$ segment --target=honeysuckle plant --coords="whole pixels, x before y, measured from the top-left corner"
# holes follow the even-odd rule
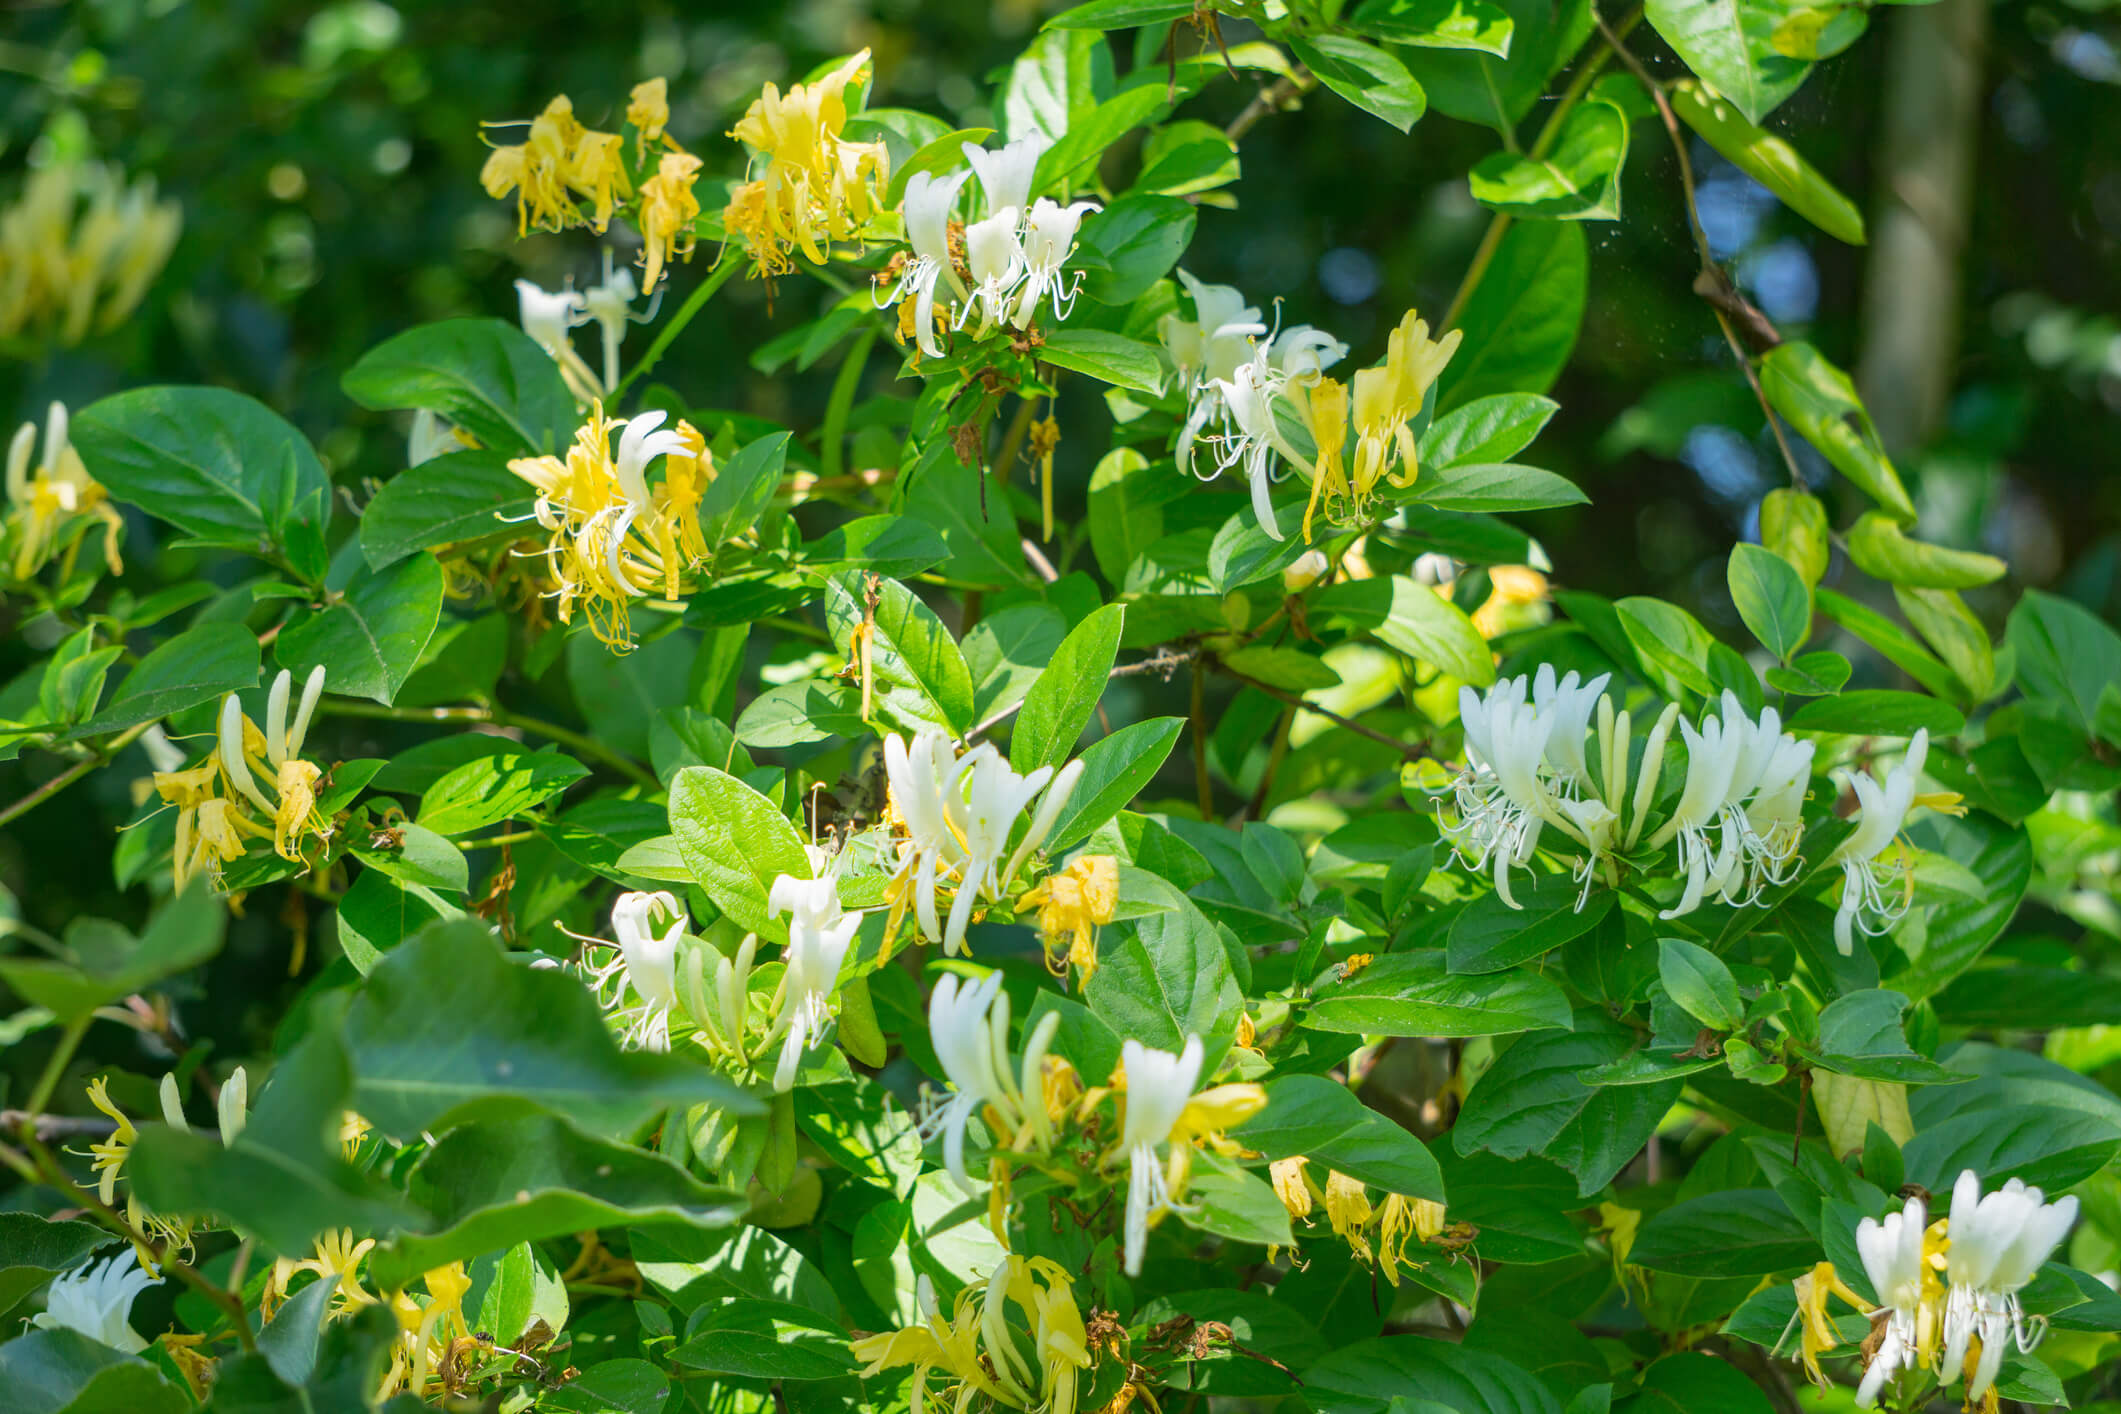
[[[1643,64],[1632,18],[1524,6],[1099,0],[1050,17],[992,94],[995,129],[892,106],[892,59],[864,49],[774,80],[718,115],[632,73],[490,116],[479,184],[517,231],[575,251],[580,282],[517,280],[513,305],[397,332],[342,372],[350,403],[400,420],[402,468],[355,486],[264,402],[223,387],[139,387],[40,415],[9,443],[0,594],[39,658],[0,692],[10,831],[65,809],[112,810],[110,895],[43,931],[35,908],[0,908],[9,1047],[0,1386],[49,1409],[1015,1410],[1051,1414],[1253,1406],[1322,1413],[1792,1409],[1807,1378],[1832,1408],[2048,1405],[2115,1395],[2121,1128],[2106,1022],[2117,981],[2082,938],[2115,930],[2088,856],[2115,849],[2121,636],[2071,601],[2027,590],[1991,637],[2001,560],[1913,537],[1917,509],[1843,372],[1746,305],[1710,253],[1679,164],[1706,334],[1728,333],[1778,437],[1817,448],[1831,484],[1796,463],[1728,559],[1729,641],[1674,603],[1571,589],[1518,517],[1583,501],[1569,478],[1529,464],[1585,307],[1582,222],[1615,219],[1627,138],[1714,147],[1835,238],[1862,237],[1853,208],[1760,122],[1816,61],[1855,40],[1863,10],[1652,4],[1643,15],[1688,72]],[[1405,134],[1430,105],[1502,130],[1469,179],[1492,224],[1452,303],[1363,327],[1195,254],[1194,233],[1274,194],[1271,172],[1232,186],[1247,133],[1343,102]],[[149,189],[90,184],[112,254],[74,279],[58,178],[40,178],[0,245],[35,302],[0,325],[110,323],[140,301],[178,227]],[[822,390],[821,416],[791,425],[693,402],[685,390],[744,365]],[[768,287],[772,322],[745,348],[687,337],[700,310],[738,280]],[[231,1015],[225,971],[272,980],[273,1015]],[[1519,93],[1537,128],[1467,107],[1472,90]]]

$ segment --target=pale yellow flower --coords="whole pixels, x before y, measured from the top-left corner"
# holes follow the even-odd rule
[[[798,250],[813,263],[825,263],[824,244],[850,238],[880,210],[889,175],[889,159],[882,142],[858,143],[841,137],[847,119],[846,88],[869,72],[869,51],[862,50],[822,78],[791,87],[785,95],[769,82],[730,133],[754,150],[753,179],[734,192],[724,215],[725,226],[744,240],[759,273],[771,276],[793,269],[788,252]]]

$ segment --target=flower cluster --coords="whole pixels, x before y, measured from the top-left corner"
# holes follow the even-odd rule
[[[791,86],[785,96],[770,82],[730,132],[756,154],[746,181],[733,190],[722,218],[726,229],[743,240],[759,274],[774,276],[794,270],[789,252],[799,250],[812,263],[825,264],[824,245],[853,237],[877,214],[889,175],[889,158],[883,142],[853,142],[842,135],[848,116],[846,90],[869,74],[870,56],[866,48],[813,82]]]
[[[318,1235],[311,1258],[279,1257],[269,1273],[261,1298],[261,1315],[269,1319],[272,1311],[292,1293],[295,1278],[304,1272],[336,1283],[324,1321],[341,1320],[367,1307],[383,1303],[397,1322],[398,1334],[391,1346],[391,1360],[374,1396],[380,1400],[404,1390],[420,1396],[456,1392],[458,1364],[491,1351],[492,1337],[472,1333],[462,1303],[473,1285],[464,1263],[459,1260],[424,1272],[425,1301],[403,1287],[379,1296],[362,1287],[361,1266],[376,1244],[372,1238],[356,1239],[352,1230],[336,1229]]]
[[[1323,1202],[1331,1229],[1365,1265],[1375,1265],[1395,1289],[1399,1285],[1401,1264],[1419,1265],[1405,1254],[1410,1244],[1434,1242],[1447,1235],[1446,1208],[1442,1203],[1387,1191],[1373,1204],[1364,1183],[1344,1173],[1329,1169],[1322,1190],[1309,1171],[1310,1159],[1300,1155],[1275,1161],[1268,1167],[1272,1186],[1293,1221],[1308,1222],[1318,1203]]]
[[[920,1323],[856,1341],[851,1353],[868,1364],[861,1374],[866,1380],[891,1367],[913,1367],[912,1409],[928,1409],[927,1381],[937,1369],[944,1371],[955,1383],[954,1408],[965,1409],[979,1395],[1003,1407],[1046,1414],[1075,1414],[1082,1374],[1093,1365],[1093,1350],[1066,1270],[1048,1258],[1010,1255],[998,1262],[984,1286],[969,1286],[959,1293],[949,1319],[944,1319],[927,1276],[918,1277],[915,1294]],[[1006,1315],[1010,1304],[1021,1314],[1014,1323]]]
[[[899,335],[933,358],[941,356],[940,330],[965,327],[977,318],[976,333],[982,335],[999,326],[1028,329],[1041,302],[1047,303],[1056,321],[1066,318],[1081,282],[1080,273],[1071,284],[1064,270],[1083,216],[1099,208],[1095,202],[1058,203],[1044,196],[1032,201],[1039,161],[1051,147],[1046,138],[1033,134],[991,151],[968,142],[961,147],[969,165],[946,173],[917,172],[907,180],[901,215],[911,254],[880,275],[879,303],[899,305]],[[958,193],[975,173],[984,199],[981,218],[967,224],[957,218]],[[948,293],[938,308],[938,287]]]
[[[1573,860],[1581,907],[1594,883],[1618,884],[1622,862],[1639,869],[1659,863],[1668,847],[1682,893],[1660,918],[1684,917],[1711,897],[1735,908],[1756,904],[1769,886],[1787,883],[1801,863],[1802,807],[1811,783],[1814,745],[1786,733],[1773,707],[1751,716],[1730,692],[1698,728],[1671,705],[1659,716],[1634,756],[1631,713],[1614,711],[1604,674],[1586,683],[1542,665],[1536,677],[1504,678],[1483,695],[1464,687],[1460,700],[1467,764],[1453,786],[1457,817],[1442,826],[1462,865],[1492,874],[1497,892],[1514,908],[1509,871],[1529,865],[1549,826],[1566,841],[1557,852]],[[1950,809],[1946,797],[1916,798],[1915,785],[1927,752],[1927,732],[1917,731],[1904,758],[1881,786],[1866,777],[1846,777],[1862,805],[1857,827],[1826,863],[1844,870],[1844,886],[1835,925],[1839,948],[1851,951],[1854,927],[1878,932],[1897,917],[1875,867],[1916,802]],[[1667,745],[1675,724],[1685,749],[1685,772],[1677,800],[1657,819]]]
[[[90,1172],[96,1176],[98,1197],[105,1207],[115,1206],[119,1181],[125,1178],[125,1166],[139,1133],[132,1119],[109,1097],[107,1077],[97,1076],[84,1087],[88,1102],[112,1122],[111,1134],[89,1144]],[[181,1252],[189,1249],[195,1222],[189,1217],[151,1212],[127,1187],[125,1211],[133,1231]],[[220,1086],[217,1097],[218,1132],[224,1146],[232,1146],[248,1121],[248,1087],[246,1070],[239,1066]],[[190,1131],[175,1076],[165,1074],[158,1088],[163,1120],[175,1129]],[[151,1275],[159,1272],[160,1253],[135,1238],[134,1250],[142,1267]],[[120,1344],[77,1324],[75,1328],[109,1344]],[[121,1325],[128,1296],[117,1317]],[[114,1289],[108,1285],[96,1289],[107,1293]],[[116,1270],[116,1264],[108,1265],[106,1275]]]
[[[2044,1333],[2044,1321],[2024,1314],[2018,1296],[2075,1223],[2079,1202],[2073,1195],[2048,1204],[2041,1190],[2014,1178],[1984,1197],[1979,1175],[1965,1169],[1954,1185],[1948,1218],[1930,1224],[1924,1199],[1912,1196],[1898,1213],[1859,1222],[1855,1242],[1879,1304],[1875,1308],[1841,1280],[1830,1262],[1822,1262],[1798,1282],[1798,1309],[1790,1325],[1800,1329],[1800,1354],[1813,1380],[1826,1385],[1818,1357],[1841,1343],[1825,1308],[1830,1295],[1873,1318],[1873,1337],[1864,1344],[1867,1366],[1857,1393],[1858,1406],[1872,1407],[1883,1389],[1905,1370],[1928,1370],[1946,1389],[1964,1379],[1966,1405],[1996,1409],[1995,1381],[2008,1345],[2029,1353]]]
[[[978,902],[1001,902],[1014,878],[1052,831],[1083,770],[1080,762],[1018,774],[990,742],[960,753],[948,734],[931,728],[910,740],[887,735],[884,745],[891,820],[896,830],[899,861],[891,886],[891,937],[909,909],[924,939],[942,942],[947,955],[958,954]],[[1044,794],[1026,832],[1012,850],[1009,842],[1019,818],[1043,789]],[[953,891],[946,922],[940,902],[946,888]]]
[[[1233,468],[1247,479],[1259,526],[1276,538],[1284,538],[1271,505],[1270,491],[1279,460],[1309,470],[1313,463],[1288,441],[1275,412],[1299,391],[1321,383],[1324,371],[1346,357],[1347,345],[1306,324],[1271,333],[1258,310],[1233,287],[1204,284],[1182,269],[1177,273],[1193,302],[1195,318],[1189,321],[1174,312],[1159,320],[1159,335],[1190,403],[1175,449],[1178,468],[1208,481]],[[1195,448],[1204,439],[1212,449],[1212,463],[1203,474]]]
[[[118,326],[134,311],[168,260],[182,228],[182,210],[175,201],[157,202],[155,181],[149,176],[128,182],[121,169],[95,164],[61,162],[33,171],[16,203],[0,212],[0,339],[41,333],[69,346]]]
[[[243,857],[249,840],[270,839],[278,856],[292,863],[303,863],[302,845],[305,838],[328,839],[333,829],[315,805],[321,769],[300,756],[306,733],[325,684],[326,670],[321,664],[310,672],[291,722],[292,674],[283,668],[270,687],[263,731],[244,714],[236,693],[223,698],[214,748],[197,767],[155,772],[153,784],[162,801],[179,809],[172,866],[175,885],[180,889],[203,868],[218,882],[224,866]],[[258,783],[261,776],[270,784],[270,793]]]
[[[24,422],[9,445],[5,473],[7,508],[4,525],[5,563],[8,572],[17,582],[30,579],[63,550],[67,557],[63,573],[70,574],[74,555],[91,520],[100,521],[106,530],[103,546],[105,563],[113,576],[124,572],[118,546],[124,524],[103,486],[91,476],[69,438],[69,418],[64,404],[55,401],[49,405],[40,458],[36,424]]]
[[[551,292],[526,279],[516,280],[520,323],[525,333],[554,359],[577,402],[588,406],[618,387],[620,380],[620,352],[627,326],[650,318],[659,299],[652,301],[648,314],[636,315],[631,307],[639,291],[630,270],[614,269],[609,250],[604,253],[603,282],[581,292],[568,288]],[[604,370],[601,382],[573,347],[571,330],[594,322],[600,328]]]
[[[142,1291],[163,1281],[138,1265],[136,1252],[130,1249],[100,1262],[91,1262],[55,1278],[45,1294],[45,1310],[30,1318],[33,1325],[46,1330],[67,1329],[129,1355],[143,1352],[148,1344],[129,1324],[131,1304]]]
[[[682,420],[666,429],[666,414],[657,410],[626,419],[608,419],[594,406],[564,460],[551,455],[510,460],[509,469],[538,490],[534,519],[550,534],[544,556],[560,623],[570,622],[578,602],[585,610],[593,634],[613,648],[631,648],[630,602],[659,590],[667,601],[682,597],[682,575],[705,564],[711,555],[700,525],[698,507],[715,467],[700,432]],[[663,477],[651,491],[646,473],[657,458],[663,459]],[[610,442],[613,431],[621,432],[615,456]]]
[[[516,196],[520,234],[587,227],[600,235],[636,195],[635,173],[628,168],[624,133],[591,130],[576,117],[570,98],[558,94],[528,126],[522,143],[494,146],[481,172],[481,185],[496,200]],[[658,77],[634,86],[625,120],[635,131],[634,158],[644,167],[651,148],[661,147],[654,174],[639,181],[635,219],[642,236],[643,287],[654,290],[670,257],[689,258],[694,240],[692,226],[700,211],[693,190],[702,163],[666,136],[669,115],[666,81]],[[490,122],[489,128],[516,125]]]

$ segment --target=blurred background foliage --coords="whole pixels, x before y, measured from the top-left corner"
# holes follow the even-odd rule
[[[184,228],[168,271],[123,327],[69,348],[0,344],[0,407],[26,420],[56,397],[74,405],[148,381],[227,384],[264,397],[309,433],[347,494],[403,465],[403,427],[349,403],[337,379],[361,352],[408,325],[460,314],[514,315],[513,279],[591,281],[593,243],[549,235],[518,242],[510,209],[478,190],[482,120],[527,118],[559,91],[593,124],[615,118],[637,79],[669,77],[675,135],[729,177],[740,154],[724,132],[765,80],[790,81],[830,55],[875,49],[879,105],[926,109],[960,127],[986,123],[993,82],[1059,0],[811,0],[744,6],[287,4],[274,0],[100,0],[12,7],[0,39],[0,204],[39,167],[68,160],[118,161],[182,204]],[[2023,585],[2058,588],[2111,618],[2121,615],[2121,482],[2107,474],[2121,405],[2121,8],[2038,0],[1980,8],[1883,9],[1868,38],[1821,69],[1770,121],[1872,217],[1900,202],[1944,226],[1968,220],[1958,287],[1936,285],[1948,394],[1937,417],[1888,411],[1907,391],[1868,380],[1866,392],[1917,491],[1924,538],[2004,554],[2013,579],[1968,596],[1995,628]],[[1626,222],[1592,222],[1589,312],[1535,459],[1584,486],[1592,504],[1530,517],[1561,586],[1668,597],[1741,642],[1723,568],[1731,540],[1756,536],[1759,501],[1786,473],[1728,346],[1690,285],[1695,269],[1670,146],[1643,139],[1629,157]],[[1204,209],[1190,268],[1347,339],[1354,368],[1374,361],[1404,308],[1442,313],[1487,222],[1462,175],[1498,138],[1434,110],[1405,137],[1346,104],[1328,101],[1262,120],[1245,136],[1235,209]],[[1864,364],[1870,252],[1824,237],[1697,141],[1692,151],[1710,243],[1786,337],[1809,339],[1845,368]],[[740,409],[814,430],[830,371],[764,373],[723,356],[811,318],[830,296],[811,285],[743,283],[716,301],[657,372],[688,406]],[[1972,173],[1958,214],[1887,150],[1890,109],[1918,95],[1892,61],[1902,30],[1956,14],[1958,57],[1971,65]],[[1057,468],[1063,520],[1078,517],[1099,436],[1064,439]],[[1182,115],[1227,124],[1258,91],[1253,76],[1215,81]],[[9,885],[45,878],[64,832],[0,858]],[[0,677],[13,676],[32,651],[0,624]],[[1645,25],[1633,42],[1663,73],[1678,68]],[[1848,495],[1800,443],[1821,495]],[[1079,398],[1064,414],[1087,431],[1104,410]],[[134,513],[128,544],[144,547],[154,531]],[[1160,64],[1120,42],[1119,64]],[[677,276],[677,298],[702,276],[698,262]]]

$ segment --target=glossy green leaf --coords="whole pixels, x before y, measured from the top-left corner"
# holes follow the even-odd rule
[[[1918,729],[1927,729],[1933,737],[1953,735],[1964,729],[1965,717],[1948,703],[1918,694],[1888,690],[1866,690],[1843,693],[1807,703],[1791,716],[1787,724],[1791,730],[1833,732],[1848,734],[1910,737]]]
[[[420,825],[444,836],[461,835],[527,813],[589,775],[587,767],[554,751],[510,752],[481,756],[451,770],[424,793],[416,817]]]
[[[1054,366],[1082,373],[1114,386],[1156,395],[1162,389],[1163,369],[1154,347],[1115,333],[1085,328],[1063,328],[1050,332],[1039,356]]]
[[[1645,18],[1694,73],[1731,101],[1746,118],[1757,124],[1793,93],[1809,73],[1810,65],[1779,53],[1772,41],[1780,10],[1743,4],[1738,0],[1654,0],[1645,6]]]
[[[1776,658],[1788,661],[1810,635],[1810,592],[1796,569],[1781,556],[1761,546],[1741,543],[1732,548],[1727,575],[1734,604],[1748,629]]]
[[[716,768],[701,766],[680,770],[670,789],[670,820],[678,851],[687,868],[720,909],[742,928],[776,939],[786,938],[786,922],[769,916],[767,904],[773,881],[783,873],[801,879],[811,878],[811,868],[801,835],[773,803],[751,787]]]
[[[1515,25],[1507,10],[1486,0],[1364,0],[1351,17],[1356,29],[1396,43],[1432,48],[1476,50],[1507,59]]]
[[[346,394],[364,407],[381,410],[429,409],[474,435],[483,446],[520,455],[564,452],[580,420],[556,361],[519,329],[498,319],[456,319],[414,327],[377,345],[347,370],[341,381]]]
[[[1558,985],[1529,972],[1512,971],[1476,976],[1451,975],[1441,949],[1381,955],[1352,978],[1318,988],[1301,1024],[1310,1029],[1348,1033],[1438,1037],[1496,1035],[1547,1027],[1569,1028],[1570,1008]]]
[[[99,713],[69,734],[77,739],[156,720],[257,684],[260,672],[260,650],[256,636],[239,624],[209,621],[165,640],[139,661]]]
[[[1738,987],[1728,967],[1714,953],[1682,939],[1668,937],[1659,939],[1659,976],[1674,1001],[1695,1019],[1707,1026],[1728,1032],[1738,1028],[1745,1009]]]
[[[1902,523],[1913,523],[1916,511],[1849,376],[1807,343],[1793,340],[1771,350],[1760,360],[1759,379],[1771,406],[1887,515]],[[1726,8],[1734,0],[1711,0],[1706,9]]]
[[[1928,544],[1908,537],[1894,518],[1876,510],[1865,513],[1846,534],[1849,557],[1863,571],[1896,586],[1931,589],[1964,589],[1990,583],[2002,577],[2009,567],[1994,556]]]
[[[388,706],[416,667],[439,620],[446,579],[437,559],[419,554],[382,571],[362,569],[341,596],[291,622],[275,641],[275,659],[301,679],[316,665],[326,667],[328,689],[337,695],[369,697]]]
[[[671,1055],[621,1051],[588,992],[570,975],[511,962],[482,923],[468,920],[435,924],[390,952],[372,973],[349,1011],[344,1030],[354,1074],[353,1107],[385,1134],[404,1136],[441,1131],[453,1124],[542,1113],[563,1117],[594,1133],[623,1133],[659,1109],[675,1105],[714,1104],[737,1114],[757,1112],[758,1104],[706,1069]]]
[[[1505,151],[1491,154],[1473,167],[1469,180],[1474,198],[1488,208],[1520,217],[1551,220],[1620,220],[1621,211],[1620,179],[1628,151],[1629,118],[1610,103],[1582,102],[1570,112],[1549,155],[1537,157]]]
[[[1729,1189],[1686,1199],[1645,1220],[1629,1253],[1629,1263],[1652,1270],[1696,1277],[1756,1276],[1809,1265],[1819,1259],[1818,1242],[1795,1217],[1780,1197],[1767,1189]]]
[[[1130,724],[1091,744],[1078,757],[1084,767],[1068,802],[1059,815],[1043,848],[1056,857],[1091,835],[1147,786],[1165,762],[1186,724],[1182,717],[1158,717]]]
[[[1856,246],[1866,243],[1865,227],[1860,210],[1785,140],[1758,127],[1724,99],[1691,78],[1672,85],[1667,92],[1675,114],[1717,152],[1766,187],[1787,206],[1836,239]]]
[[[1063,767],[1093,716],[1115,662],[1124,623],[1124,607],[1116,604],[1099,608],[1067,634],[1024,697],[1010,732],[1009,759],[1015,770],[1027,773],[1041,766]]]
[[[514,524],[530,516],[535,500],[531,485],[508,469],[508,455],[492,450],[469,450],[443,455],[405,470],[384,483],[363,509],[359,528],[362,553],[371,570],[381,570],[409,555],[439,546],[521,533]]]
[[[1436,1160],[1414,1135],[1363,1103],[1347,1086],[1317,1075],[1283,1075],[1266,1083],[1267,1107],[1231,1132],[1232,1137],[1270,1161],[1299,1155],[1382,1190],[1437,1202],[1445,1202],[1445,1191]]]
[[[1440,414],[1485,396],[1514,392],[1545,393],[1554,383],[1574,347],[1585,309],[1588,261],[1586,237],[1581,226],[1571,222],[1529,222],[1513,225],[1503,238],[1488,269],[1463,310],[1458,326],[1465,331],[1464,343],[1438,380],[1436,408]],[[1495,505],[1473,509],[1505,509]]]
[[[1298,58],[1334,93],[1406,133],[1426,112],[1427,99],[1420,85],[1393,53],[1345,35],[1321,33],[1289,41]]]

